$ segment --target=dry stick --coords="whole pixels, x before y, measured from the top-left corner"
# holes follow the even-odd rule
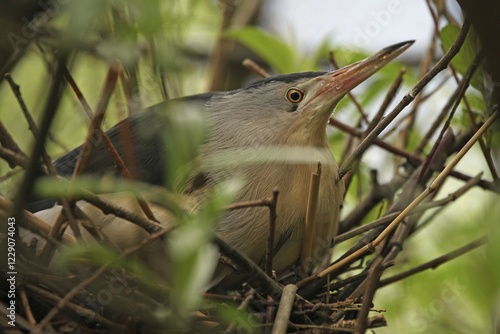
[[[289,320],[291,312],[294,302],[296,295],[297,290],[297,286],[293,284],[289,284],[284,287],[282,295],[277,313],[272,331],[272,334],[286,334]]]
[[[84,314],[86,316],[93,319],[97,322],[105,326],[121,332],[126,332],[127,329],[126,326],[113,322],[106,318],[102,316],[98,313],[90,309],[82,307],[82,306],[71,302],[67,302],[65,306],[69,309],[76,313],[80,315]],[[27,284],[26,287],[32,292],[42,297],[55,303],[60,301],[60,297],[37,286],[31,284]]]
[[[97,106],[96,111],[90,123],[86,138],[72,174],[73,181],[77,176],[85,171],[90,161],[90,158],[96,145],[98,138],[98,130],[101,126],[107,106],[119,75],[120,69],[117,65],[111,65],[108,71],[103,90]],[[64,215],[71,213],[76,202],[63,200],[64,209],[57,218],[52,230],[52,234],[58,234],[65,219]],[[54,247],[53,243],[47,242],[41,253],[47,260]],[[80,235],[79,229],[77,224],[74,225],[75,231]],[[70,225],[71,221],[67,215]]]
[[[300,260],[300,263],[304,272],[308,273],[312,264],[310,260],[313,252],[313,244],[316,239],[317,241],[317,228],[319,228],[315,223],[315,219],[317,208],[321,175],[322,170],[322,166],[320,162],[318,162],[316,173],[311,174],[306,213],[304,235]]]
[[[10,73],[6,73],[4,76],[12,90],[15,96],[27,121],[29,130],[36,136],[38,135],[38,129],[29,112],[21,93],[20,86],[15,83],[11,77]],[[59,146],[64,146],[56,140],[49,132],[47,137]],[[41,157],[45,159],[44,155]],[[46,155],[45,149],[44,152]]]
[[[92,119],[92,114],[93,114],[92,110],[90,106],[86,100],[71,74],[65,66],[64,71],[64,76],[66,80],[72,89],[81,105],[82,105],[84,111],[89,119]]]
[[[425,134],[419,144],[415,150],[415,154],[419,155],[423,152],[426,146],[437,130],[437,129],[444,119],[449,112],[453,105],[454,101],[456,101],[456,97],[459,93],[461,87],[457,87],[457,88],[451,96],[450,98],[442,109],[439,115],[438,115]]]
[[[41,151],[42,152],[47,135],[55,114],[57,110],[62,92],[63,70],[67,57],[65,54],[57,60],[57,66],[52,84],[50,90],[47,103],[42,114],[42,119],[39,131],[39,137],[36,139],[30,155],[30,162],[26,169],[26,172],[17,193],[15,197],[15,205],[12,214],[15,217],[20,218],[26,203],[28,197],[32,193],[33,185],[38,173],[38,164]]]
[[[381,105],[379,109],[368,126],[366,130],[364,131],[363,138],[371,132],[381,120],[390,103],[392,102],[396,95],[403,81],[403,77],[407,70],[405,67],[402,67],[397,77],[391,85],[385,96],[384,100]]]
[[[113,261],[108,261],[97,269],[92,275],[72,288],[64,297],[60,299],[57,303],[46,315],[35,328],[32,332],[36,334],[41,333],[43,329],[58,312],[74,297],[82,290],[94,281],[105,272],[107,268],[113,264]],[[152,241],[158,239],[171,231],[173,227],[168,228],[164,228],[144,239],[137,245],[126,249],[115,259],[119,261],[128,256],[134,253]]]
[[[256,291],[254,288],[250,288],[246,294],[245,298],[238,307],[238,310],[246,310],[248,307],[251,301],[254,299]],[[226,333],[232,333],[236,328],[236,323],[232,322],[228,327],[225,332]]]
[[[426,210],[437,207],[442,207],[447,204],[452,202],[469,190],[478,184],[481,179],[483,173],[479,173],[479,174],[467,182],[455,192],[451,193],[446,197],[432,202],[424,203],[414,210],[415,213],[419,213]],[[391,221],[399,215],[402,211],[396,211],[359,227],[350,230],[334,238],[334,244],[340,243],[363,233],[379,226],[386,224]]]
[[[21,94],[19,86],[13,80],[10,74],[6,74],[5,77],[14,93],[23,113],[26,120],[28,124],[29,129],[33,134],[35,140],[40,136],[40,132],[29,111],[27,107]],[[61,200],[63,206],[64,212],[73,231],[76,238],[82,238],[77,224],[68,201],[63,198]],[[54,167],[49,156],[44,147],[42,147],[41,152],[41,156],[44,163],[50,175],[57,175]],[[57,228],[56,231],[60,231]]]
[[[492,175],[493,180],[497,181],[499,178],[495,165],[492,159],[491,153],[488,149],[482,137],[479,142],[481,149],[487,164]],[[475,120],[470,104],[465,94],[463,94],[462,98],[474,130],[477,131],[478,125]],[[439,25],[438,16],[433,10],[430,1],[426,0],[426,3],[433,19],[434,23],[434,27],[435,35],[439,38]],[[450,68],[453,76],[456,82],[459,83],[457,72],[453,64],[450,64]],[[440,15],[446,14],[446,11],[440,11]],[[443,43],[441,44],[443,51],[445,50]]]
[[[465,92],[468,87],[473,74],[479,65],[482,55],[478,54],[474,59],[466,74],[462,80],[457,90],[456,98],[455,102],[445,123],[442,128],[440,133],[433,147],[426,160],[419,176],[416,181],[419,183],[423,176],[426,172],[433,157],[445,133],[448,129],[451,123],[451,121],[460,103],[461,97],[464,96]]]
[[[445,69],[451,60],[459,51],[465,40],[470,24],[471,23],[466,19],[455,41],[446,54],[430,69],[428,73],[419,80],[415,86],[411,89],[409,93],[404,96],[400,102],[373,130],[360,144],[356,150],[348,157],[341,167],[336,182],[339,182],[342,177],[348,172],[363,153],[373,142],[378,135],[385,129],[404,108],[415,99],[416,95],[440,72]]]
[[[418,110],[422,102],[422,94],[418,94],[407,117],[406,124],[401,131],[401,136],[402,140],[401,147],[408,147],[409,140],[411,131],[414,127],[415,122]],[[419,76],[420,77],[424,76],[427,72],[429,68],[430,64],[434,57],[435,45],[435,40],[433,37],[430,42],[429,47],[427,52],[420,63]]]
[[[369,124],[369,121],[362,107],[355,97],[351,92],[348,92],[347,95],[355,105],[363,120],[366,124]],[[340,68],[338,64],[335,59],[333,50],[332,49],[329,53],[329,57],[330,63],[336,68],[334,69],[338,69]]]
[[[267,78],[271,76],[269,73],[254,61],[251,59],[247,58],[243,60],[242,65],[249,69],[256,74],[263,78]]]
[[[229,205],[225,207],[225,210],[233,210],[246,208],[253,207],[259,207],[264,206],[269,207],[271,200],[269,199],[260,199],[262,200],[243,201],[234,203]]]
[[[46,239],[48,239],[52,242],[58,244],[61,242],[58,240],[50,237],[49,233],[52,226],[45,221],[29,212],[25,211],[23,220],[19,222],[21,226],[41,236]],[[0,215],[7,216],[13,207],[13,203],[0,195]],[[63,241],[68,243],[72,243],[76,242],[75,238],[68,234],[64,234]]]
[[[95,129],[98,133],[104,145],[110,154],[113,160],[116,164],[122,176],[126,179],[133,180],[132,174],[130,172],[120,155],[111,141],[104,131],[99,127]],[[93,113],[83,94],[74,80],[72,76],[65,67],[65,78],[68,82],[81,104],[87,116],[92,120]],[[138,196],[137,201],[142,210],[147,217],[152,220],[157,221],[152,211],[146,201]],[[128,147],[125,144],[124,147]]]
[[[26,169],[29,165],[29,159],[25,156],[23,152],[17,152],[7,148],[0,146],[0,158],[4,159],[9,165],[11,167],[19,166],[24,168]]]
[[[354,252],[352,254],[315,275],[308,277],[297,284],[301,286],[307,282],[316,278],[321,278],[343,266],[354,261],[375,247],[389,235],[417,205],[421,203],[427,196],[435,191],[444,181],[448,176],[450,172],[468,151],[477,141],[484,132],[489,128],[496,118],[499,112],[495,112],[483,125],[475,134],[455,156],[443,170],[435,179],[430,186],[425,189],[419,196],[412,201],[376,239]]]
[[[248,273],[250,277],[249,281],[256,284],[259,287],[266,293],[270,294],[274,297],[279,298],[282,293],[282,286],[277,282],[268,276],[261,268],[245,255],[240,252],[216,235],[214,238],[215,243],[221,252],[230,258],[244,271]]]
[[[28,124],[28,129],[32,132],[35,139],[39,137],[40,134],[37,126],[28,110],[20,91],[19,85],[14,82],[10,74],[6,74],[5,77],[11,88],[20,106],[24,116]],[[42,158],[49,172],[55,174],[55,171],[53,167],[49,157],[44,147],[43,147],[41,151]]]
[[[108,71],[103,90],[94,114],[90,123],[86,138],[81,150],[81,154],[80,154],[73,172],[73,178],[85,171],[88,165],[89,161],[98,139],[98,130],[101,126],[107,107],[121,70],[117,65],[111,65]]]
[[[273,196],[269,204],[269,210],[270,214],[269,221],[269,231],[266,249],[265,262],[265,271],[268,276],[272,277],[273,256],[274,250],[274,245],[276,222],[277,215],[276,212],[277,201],[279,192],[276,188],[273,192]]]
[[[357,314],[356,333],[363,334],[366,330],[368,326],[368,315],[371,308],[373,299],[376,291],[378,287],[379,281],[384,269],[382,265],[383,257],[379,255],[372,264],[367,277],[365,281],[366,282],[365,289],[363,294],[361,308]]]
[[[358,137],[362,140],[375,128],[382,118],[389,105],[393,100],[399,88],[402,83],[403,76],[406,72],[406,68],[402,67],[400,71],[396,80],[392,83],[390,88],[386,94],[385,98],[376,114],[370,122],[367,127],[363,132],[360,132],[361,135]],[[358,167],[356,166],[354,170],[350,172],[345,183],[346,189],[350,189],[349,188],[352,178]],[[351,151],[350,145],[344,152],[345,154]],[[349,141],[349,144],[353,143],[353,141]],[[361,155],[358,159],[361,160]],[[352,140],[352,137],[348,138]]]
[[[388,151],[389,152],[407,159],[411,162],[420,162],[424,161],[424,158],[411,152],[405,150],[392,145],[392,144],[386,142],[379,138],[376,138],[372,143]],[[362,137],[363,133],[359,130],[352,127],[333,118],[329,118],[329,125],[333,126],[341,130],[353,135],[357,137]],[[484,189],[490,190],[498,193],[500,190],[494,185],[496,184],[483,180],[479,181],[478,186]],[[449,175],[466,182],[473,178],[457,171],[452,171]]]
[[[273,197],[269,204],[270,217],[269,222],[269,231],[267,243],[266,247],[265,260],[264,270],[269,277],[272,277],[272,271],[274,252],[274,245],[276,222],[276,211],[277,199],[279,192],[276,188],[273,192]],[[273,304],[273,296],[269,294],[266,298],[270,305],[267,307],[266,314],[266,323],[271,323],[275,308],[272,304]]]
[[[22,331],[20,328],[27,330],[30,334],[33,327],[24,317],[23,318],[20,314],[16,314],[15,325],[15,327],[11,327],[9,332],[5,333],[12,334],[21,334],[26,333],[26,331]],[[0,311],[3,315],[8,316],[11,312],[7,309],[7,305],[0,301]],[[7,324],[8,318],[1,316],[6,319],[1,321],[0,320],[1,329],[6,328]],[[51,334],[56,332],[52,330],[53,331],[47,331],[43,334]]]
[[[22,305],[28,321],[31,325],[36,325],[36,320],[33,315],[31,309],[26,291],[24,287],[20,287],[19,290],[20,294],[21,302]]]
[[[4,148],[9,150],[12,151],[15,155],[19,155],[21,160],[29,161],[29,159],[27,155],[21,150],[12,137],[1,121],[0,122],[0,148]],[[13,168],[17,165],[20,165],[14,161],[15,162],[12,162],[6,159],[6,160],[9,165],[9,167]]]
[[[81,198],[88,202],[99,209],[105,214],[112,214],[118,217],[122,218],[135,224],[139,226],[145,230],[150,234],[155,233],[163,229],[162,225],[156,222],[143,217],[142,216],[118,206],[117,206],[102,199],[98,196],[89,191],[83,191]]]
[[[380,280],[379,288],[383,287],[406,278],[410,276],[421,272],[430,269],[435,269],[441,265],[452,260],[473,250],[485,244],[486,242],[486,238],[480,238],[461,247],[455,250],[445,254],[433,260],[423,264],[401,273],[397,274],[386,279]]]

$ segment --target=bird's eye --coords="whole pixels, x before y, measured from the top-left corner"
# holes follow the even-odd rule
[[[297,88],[291,87],[293,88],[288,89],[286,93],[286,97],[288,100],[289,101],[293,103],[298,103],[302,101],[304,96],[304,92],[301,90]]]

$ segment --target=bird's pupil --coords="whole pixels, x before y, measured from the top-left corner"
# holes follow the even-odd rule
[[[300,99],[300,94],[297,92],[293,92],[291,95],[291,99],[294,101],[296,101]]]

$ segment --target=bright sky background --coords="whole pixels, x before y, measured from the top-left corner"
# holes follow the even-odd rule
[[[361,47],[369,51],[375,51],[389,45],[403,41],[413,39],[417,41],[408,52],[417,55],[424,51],[432,34],[432,20],[424,0],[358,0],[354,1],[336,0],[268,0],[263,2],[262,11],[262,25],[270,31],[289,41],[296,42],[299,47],[308,50],[313,49],[328,37],[335,44]],[[447,1],[448,5],[457,18],[461,15],[455,1]]]

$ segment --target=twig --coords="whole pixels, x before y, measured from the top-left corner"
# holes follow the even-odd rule
[[[98,139],[98,130],[101,126],[105,112],[121,70],[117,65],[114,65],[109,68],[104,87],[97,107],[93,116],[87,133],[87,137],[83,145],[73,173],[73,178],[85,171],[90,160],[93,151]]]
[[[246,294],[246,296],[245,298],[238,307],[238,310],[243,310],[247,309],[251,301],[254,299],[256,291],[254,288],[250,288]],[[226,333],[231,333],[236,329],[236,325],[235,322],[232,322],[228,327],[225,332]]]
[[[104,131],[99,127],[95,129],[101,139],[103,144],[107,149],[121,174],[125,179],[134,180],[134,176],[139,174],[136,172],[132,173],[123,160],[112,142]],[[67,69],[65,68],[65,77],[81,104],[87,116],[91,119],[93,114],[92,110],[75,81]],[[122,135],[120,137],[128,141],[121,146],[127,148],[134,149],[134,145],[133,145],[130,125],[128,121],[124,120],[121,124],[123,127]],[[137,195],[137,201],[142,210],[149,219],[156,221],[153,213],[146,201],[143,200],[140,195]],[[129,154],[126,161],[130,161],[129,166],[136,167],[135,158],[133,154]],[[131,150],[125,150],[126,155]],[[123,72],[120,72],[122,79],[123,77]]]
[[[19,160],[23,160],[28,161],[28,156],[21,150],[12,137],[1,121],[0,122],[0,148],[3,149],[7,149],[11,151],[20,157]],[[6,159],[6,160],[9,165],[9,167],[13,168],[17,165],[20,165],[15,161],[10,161]]]
[[[306,213],[305,222],[304,237],[302,247],[300,262],[302,269],[305,273],[309,273],[310,270],[313,264],[310,260],[313,252],[313,244],[315,240],[317,240],[318,235],[317,235],[319,227],[315,223],[315,219],[317,208],[320,184],[322,168],[321,163],[318,161],[317,172],[311,174]]]
[[[298,283],[299,287],[311,280],[317,278],[323,277],[337,269],[357,259],[367,252],[371,250],[389,235],[410,212],[438,187],[442,184],[451,171],[461,159],[476,142],[480,137],[489,127],[494,121],[497,118],[498,112],[495,112],[483,125],[466,144],[455,156],[439,175],[435,179],[429,187],[428,187],[404,209],[384,231],[374,240],[338,262],[326,269],[316,275],[311,276]]]
[[[22,97],[19,86],[13,80],[9,73],[5,75],[5,76],[19,103],[22,111],[27,122],[30,130],[33,134],[35,140],[40,137],[40,132],[29,111]],[[61,200],[63,207],[63,211],[68,220],[69,224],[74,232],[75,237],[80,238],[81,236],[76,221],[72,212],[72,204],[68,203],[67,199],[62,198]],[[44,147],[41,147],[41,156],[44,163],[50,175],[56,175],[56,171],[53,165],[49,156]],[[57,235],[59,235],[59,229],[57,225],[53,225],[56,227],[55,232],[50,236],[57,238]],[[46,246],[50,247],[54,243],[48,242]]]
[[[248,281],[255,283],[258,287],[262,288],[264,292],[270,294],[279,298],[282,293],[282,289],[281,285],[267,275],[261,268],[245,255],[240,253],[233,247],[217,236],[215,236],[214,239],[215,244],[218,246],[220,251],[227,256],[233,260],[244,272],[248,273],[250,277]]]
[[[33,333],[37,334],[43,332],[43,329],[58,312],[74,297],[82,290],[94,281],[106,271],[113,263],[113,261],[109,261],[99,267],[92,275],[75,286],[62,298],[58,301],[56,305],[51,309],[34,329]],[[157,232],[142,240],[138,245],[125,249],[115,260],[120,260],[134,253],[152,241],[157,239],[170,232],[174,227],[168,227]]]
[[[74,79],[66,67],[65,67],[63,71],[64,77],[70,86],[77,97],[78,101],[80,102],[82,106],[84,111],[89,119],[92,119],[92,110],[90,106],[87,102],[81,91],[76,83]]]
[[[234,210],[247,208],[254,207],[263,207],[261,206],[269,207],[271,203],[271,199],[260,199],[262,200],[257,200],[247,201],[237,202],[226,206],[224,210]]]
[[[272,331],[272,334],[283,334],[287,333],[289,319],[294,302],[296,295],[297,290],[297,286],[293,284],[289,284],[284,287],[279,306]]]
[[[486,242],[486,238],[480,238],[457,249],[441,256],[433,260],[401,273],[395,275],[380,281],[379,288],[383,287],[406,278],[410,276],[421,272],[430,269],[435,269],[441,265],[452,260],[477,248],[485,244]]]
[[[244,59],[242,63],[243,65],[244,66],[249,69],[256,74],[263,78],[267,78],[271,76],[267,71],[260,66],[254,61],[251,59],[248,58]]]
[[[369,273],[365,281],[365,290],[363,294],[361,307],[357,315],[356,333],[364,333],[368,327],[368,315],[370,310],[372,306],[372,302],[376,291],[378,287],[379,280],[382,274],[384,269],[382,265],[383,257],[379,255],[370,266]]]
[[[85,200],[98,208],[105,214],[111,214],[129,221],[141,227],[151,234],[160,231],[163,227],[162,225],[156,222],[143,217],[135,213],[115,205],[107,201],[102,199],[98,196],[88,191],[84,191],[82,197]]]
[[[27,319],[30,324],[35,326],[36,324],[36,320],[33,315],[26,292],[25,288],[24,287],[20,287],[19,289],[21,300],[22,305]]]
[[[26,333],[21,330],[17,330],[17,328],[22,328],[26,330],[30,331],[35,327],[28,322],[30,321],[28,321],[19,314],[16,314],[16,320],[15,324],[16,326],[12,328],[10,325],[11,332],[6,332],[9,334],[19,334]],[[4,321],[0,321],[0,325],[3,325],[7,326],[7,320],[9,319],[5,317],[5,315],[9,315],[10,313],[11,312],[7,309],[7,305],[0,301],[0,313],[3,313],[2,318],[6,320]],[[55,331],[47,331],[47,334],[51,334],[55,333]],[[6,327],[2,326],[2,329]]]
[[[20,221],[21,226],[25,227],[28,230],[41,236],[46,239],[50,239],[53,243],[59,244],[59,241],[50,237],[49,232],[52,226],[45,221],[29,212],[25,211],[24,214],[24,219]],[[0,215],[6,216],[13,208],[13,203],[0,195]],[[68,234],[64,234],[63,241],[69,243],[75,243],[76,241],[74,237]]]
[[[454,114],[460,103],[461,97],[463,97],[471,79],[475,71],[480,64],[481,63],[482,55],[480,52],[475,58],[461,82],[457,90],[455,98],[455,102],[445,123],[442,128],[437,140],[434,145],[425,162],[420,175],[417,180],[418,183],[426,171],[435,152],[441,141],[444,136],[444,134],[448,129],[451,123],[451,119],[453,118]]]
[[[67,57],[64,53],[57,61],[57,66],[52,83],[46,105],[42,114],[42,119],[39,131],[39,136],[35,141],[30,156],[30,162],[26,169],[26,172],[17,193],[15,197],[15,204],[12,215],[15,217],[20,218],[28,197],[32,193],[33,185],[38,173],[38,164],[40,153],[43,149],[46,138],[59,104],[63,86],[63,69],[65,65]]]
[[[400,137],[402,140],[401,147],[408,147],[410,136],[411,131],[414,127],[415,121],[419,107],[423,100],[422,94],[418,94],[416,97],[411,109],[406,119],[406,124],[401,131]],[[430,64],[434,57],[435,47],[435,40],[436,39],[432,38],[429,45],[428,49],[420,64],[419,73],[419,77],[424,76],[427,72],[429,68]]]
[[[274,245],[276,222],[277,217],[276,212],[277,203],[279,192],[277,189],[273,190],[273,195],[272,199],[269,204],[269,210],[270,214],[269,221],[269,231],[266,249],[265,262],[265,271],[268,276],[272,277],[272,272],[274,252]]]
[[[417,164],[425,160],[424,158],[411,152],[405,150],[397,147],[380,139],[381,138],[376,138],[373,143],[373,144],[378,146],[386,150],[391,153],[399,156],[404,157],[412,164]],[[341,122],[334,118],[330,118],[329,125],[333,126],[341,130],[360,138],[364,135],[360,130],[353,128],[346,124]],[[484,189],[490,190],[497,193],[500,193],[500,189],[496,185],[496,183],[489,182],[484,180],[479,180],[478,186]],[[473,178],[458,171],[451,171],[450,176],[466,182]]]
[[[85,171],[89,162],[97,142],[99,132],[104,116],[106,109],[120,72],[120,68],[116,66],[111,66],[108,71],[103,90],[97,106],[96,111],[90,123],[86,138],[72,174],[73,181],[77,176]],[[55,223],[51,232],[53,237],[63,233],[60,230],[65,219],[64,216],[68,217],[68,221],[77,238],[82,237],[78,226],[74,220],[72,212],[75,204],[74,201],[68,201],[63,198],[63,207],[64,209],[56,219]],[[47,242],[42,252],[43,258],[48,259],[54,247],[53,243]],[[64,66],[63,72],[64,74],[65,67]]]
[[[478,184],[481,179],[483,173],[479,173],[479,174],[465,183],[464,185],[454,192],[449,194],[448,196],[439,200],[434,201],[421,204],[421,205],[414,210],[415,213],[419,213],[432,208],[438,207],[442,207],[447,204],[452,202],[462,195],[467,191]],[[340,243],[363,233],[377,227],[388,223],[398,216],[402,211],[397,211],[388,214],[381,218],[375,220],[353,229],[350,229],[346,232],[334,238],[334,244]]]
[[[68,309],[80,315],[84,314],[88,317],[92,317],[97,322],[109,328],[126,333],[127,327],[125,326],[111,321],[107,318],[102,316],[98,313],[92,310],[68,301],[65,305]],[[38,295],[52,302],[56,303],[62,299],[58,296],[39,287],[32,284],[27,284],[26,286],[29,290]]]
[[[29,159],[21,152],[16,152],[10,149],[6,148],[0,146],[0,157],[6,161],[9,165],[12,168],[16,166],[18,166],[22,167],[26,169],[29,165]]]
[[[417,94],[440,72],[445,69],[451,60],[459,51],[465,40],[470,24],[466,19],[455,41],[446,54],[431,68],[427,74],[423,76],[411,90],[404,96],[400,102],[366,137],[357,148],[346,160],[339,169],[339,174],[336,183],[348,172],[363,153],[372,143],[376,137],[380,134],[405,107],[414,100]]]
[[[403,77],[406,72],[406,68],[402,67],[396,79],[392,84],[385,96],[384,100],[376,114],[373,118],[365,131],[364,130],[363,138],[372,131],[382,118],[389,105],[395,97],[403,81]]]

